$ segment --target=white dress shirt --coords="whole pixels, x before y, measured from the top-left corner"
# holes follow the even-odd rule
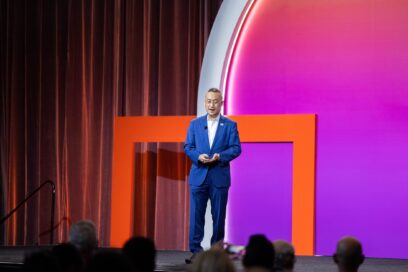
[[[212,147],[214,140],[218,125],[219,124],[220,114],[214,119],[210,118],[207,114],[207,119],[208,135],[210,148]]]

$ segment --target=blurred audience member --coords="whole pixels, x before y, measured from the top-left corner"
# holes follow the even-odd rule
[[[273,243],[274,248],[275,252],[275,257],[274,270],[277,272],[292,272],[294,268],[294,265],[296,261],[294,247],[289,243],[283,240],[275,240]]]
[[[91,260],[88,266],[87,272],[131,272],[131,266],[128,260],[125,256],[118,252],[111,250],[103,250],[96,253]]]
[[[155,246],[153,241],[147,238],[141,237],[135,237],[128,240],[125,244],[123,248],[123,253],[129,260],[132,266],[132,270],[136,272],[153,272],[155,268],[156,258],[156,251]]]
[[[196,258],[195,258],[190,271],[193,272],[235,272],[234,266],[227,253],[223,249],[211,248],[213,249],[199,253]]]
[[[275,253],[274,248],[271,242],[267,239],[265,235],[252,235],[247,246],[246,247],[246,251],[242,261],[244,267],[246,271],[253,272],[257,271],[264,272],[273,271]]]
[[[92,221],[88,220],[81,220],[72,225],[70,230],[69,237],[69,242],[78,248],[82,256],[85,263],[88,264],[98,246],[98,242],[95,225]]]
[[[364,261],[364,257],[361,243],[353,237],[347,236],[338,241],[337,246],[336,252],[333,257],[336,264],[337,264],[339,272],[357,272],[359,267]]]
[[[62,272],[74,272],[79,271],[77,272],[83,271],[83,265],[84,265],[82,257],[78,249],[72,244],[68,243],[63,243],[65,244],[60,244],[53,247],[52,249],[52,253],[57,259],[60,265],[61,269]]]
[[[51,252],[47,250],[43,250],[43,251],[34,252],[30,254],[27,255],[24,260],[23,269],[24,272],[59,272],[61,271],[60,266],[57,259]]]

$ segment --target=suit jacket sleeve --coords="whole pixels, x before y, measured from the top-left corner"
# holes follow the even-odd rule
[[[199,162],[199,160],[198,159],[200,154],[199,153],[196,149],[196,139],[195,135],[196,131],[195,132],[194,122],[192,121],[189,126],[184,147],[185,152],[194,164],[198,164]]]

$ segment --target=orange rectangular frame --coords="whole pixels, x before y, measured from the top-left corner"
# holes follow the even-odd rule
[[[241,142],[293,142],[292,222],[292,240],[298,255],[314,255],[315,229],[315,172],[316,150],[316,114],[290,114],[286,115],[264,115],[242,116],[229,116],[238,123]],[[190,122],[196,116],[162,116],[160,117],[116,117],[114,123],[114,135],[113,158],[111,220],[110,246],[121,247],[128,238],[132,236],[132,224],[133,216],[132,209],[134,185],[134,142],[184,142],[186,133]]]

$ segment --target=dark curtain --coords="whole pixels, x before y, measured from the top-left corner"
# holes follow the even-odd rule
[[[0,218],[48,178],[56,183],[57,189],[54,234],[57,242],[66,241],[70,224],[80,219],[91,219],[97,224],[101,245],[107,245],[109,237],[113,120],[115,116],[195,115],[199,73],[207,38],[222,0],[93,0],[1,0],[0,5],[0,150]],[[182,144],[149,143],[135,145],[135,203],[134,234],[152,237],[160,249],[187,249],[188,193],[186,179],[189,163],[182,150]],[[45,188],[1,227],[0,243],[7,245],[22,245],[44,244],[49,242],[51,203],[50,190]]]

